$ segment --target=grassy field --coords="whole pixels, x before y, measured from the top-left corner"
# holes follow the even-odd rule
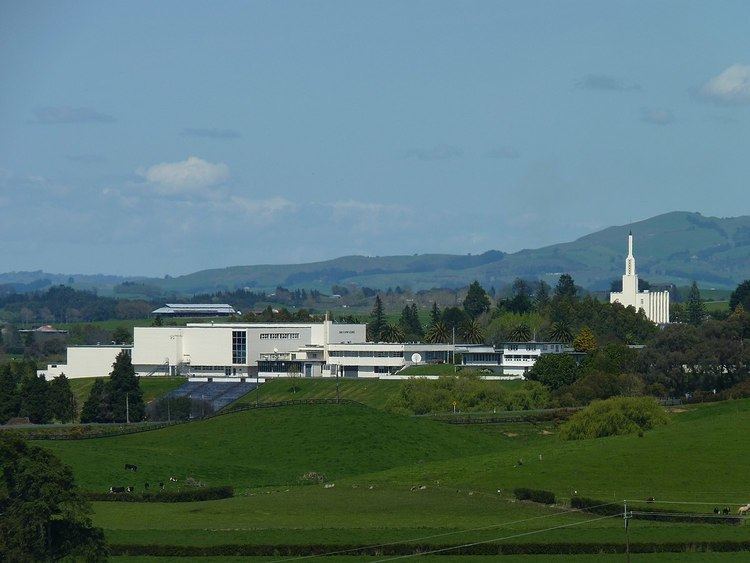
[[[497,562],[510,563],[624,563],[624,554],[595,554],[593,555],[506,555],[500,559],[496,556],[472,556],[469,560],[481,563]],[[691,553],[631,554],[630,561],[634,563],[725,563],[746,562],[748,557],[748,553]],[[227,561],[278,562],[280,557],[209,557],[180,558],[162,557],[121,557],[113,557],[112,560],[125,563],[138,563],[150,561],[156,561],[160,563],[209,563],[216,560]],[[469,557],[439,554],[437,555],[424,555],[414,559],[420,562],[439,563],[466,563]],[[359,561],[381,561],[382,557],[346,556],[327,556],[324,561],[334,563],[351,563]]]
[[[313,379],[297,378],[293,381],[287,378],[268,379],[260,388],[260,402],[271,402],[297,399],[320,398],[336,398],[336,379]],[[339,387],[340,397],[357,401],[375,408],[382,409],[390,398],[397,393],[402,381],[392,381],[339,378]],[[255,393],[253,392],[239,401],[255,403]],[[296,392],[291,390],[296,387]]]
[[[184,383],[187,379],[180,377],[140,377],[140,385],[144,395],[144,401],[147,403],[156,398],[178,387]],[[75,397],[79,412],[89,395],[94,383],[97,378],[77,378],[69,380],[70,387]]]
[[[135,435],[70,442],[41,442],[73,467],[77,480],[85,490],[102,490],[109,486],[154,482],[176,474],[181,482],[188,474],[210,485],[231,484],[237,488],[235,498],[197,503],[94,503],[94,519],[112,544],[137,544],[211,546],[230,544],[365,545],[394,542],[453,545],[480,541],[511,542],[623,542],[622,517],[602,519],[564,508],[573,492],[619,505],[624,498],[642,509],[651,506],[689,513],[709,514],[714,507],[750,502],[750,444],[742,429],[750,427],[750,400],[696,406],[673,414],[668,425],[644,434],[570,442],[559,440],[552,425],[506,424],[501,426],[457,427],[427,420],[395,416],[374,409],[352,405],[297,406],[235,413],[208,420]],[[631,542],[750,541],[749,525],[671,523],[633,520],[630,531]],[[512,489],[519,486],[552,490],[558,495],[558,505],[550,507],[513,500]],[[633,557],[632,561],[746,561],[735,554],[691,557],[663,554]],[[299,476],[308,471],[322,472],[335,487],[325,489],[322,484],[302,484]],[[594,561],[585,556],[533,558],[527,555],[517,561]],[[121,469],[126,461],[142,467],[136,476]],[[654,506],[642,502],[649,495],[658,499]],[[469,556],[455,561],[482,560]],[[369,560],[361,556],[341,561]]]

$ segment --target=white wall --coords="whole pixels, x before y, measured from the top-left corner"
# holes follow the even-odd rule
[[[72,346],[67,348],[67,364],[51,364],[43,372],[48,380],[64,373],[67,378],[101,377],[108,376],[111,372],[116,356],[123,350],[130,350],[130,346]]]

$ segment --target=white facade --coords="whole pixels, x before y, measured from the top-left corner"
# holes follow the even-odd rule
[[[647,290],[642,292],[638,291],[638,276],[636,272],[635,261],[633,254],[633,236],[631,231],[628,237],[628,252],[625,265],[625,272],[622,278],[622,292],[610,292],[610,303],[619,303],[626,307],[631,306],[638,310],[643,310],[647,318],[653,322],[659,324],[669,323],[669,307],[670,303],[669,292],[665,291],[651,292]]]
[[[557,342],[509,342],[503,344],[502,355],[503,374],[522,378],[543,354],[559,353],[572,353],[573,349],[563,343]]]
[[[128,345],[95,345],[91,346],[68,346],[67,351],[67,364],[49,364],[46,370],[41,370],[38,374],[44,374],[48,380],[58,376],[63,372],[68,379],[91,377],[100,377],[107,376],[111,373],[115,359],[120,352],[131,353],[133,347]]]

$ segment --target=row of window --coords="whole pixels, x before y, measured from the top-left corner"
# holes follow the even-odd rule
[[[343,351],[329,351],[329,357],[363,357],[367,358],[378,357],[382,357],[403,358],[403,351],[365,351],[359,350],[349,351],[351,350]]]
[[[465,361],[472,362],[499,363],[500,354],[486,353],[472,353],[464,355]]]
[[[517,350],[521,349],[530,350],[554,350],[561,351],[561,345],[557,344],[508,344],[504,347],[509,350]]]
[[[274,339],[284,339],[282,340],[291,339],[300,339],[300,333],[261,333],[259,338],[263,340],[268,339],[276,340]]]
[[[534,361],[540,357],[536,355],[505,355],[503,360],[512,361]]]
[[[243,364],[247,363],[247,331],[232,331],[232,364]]]

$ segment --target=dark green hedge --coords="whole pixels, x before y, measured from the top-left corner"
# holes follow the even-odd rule
[[[88,500],[97,501],[132,502],[190,502],[222,499],[233,497],[233,487],[229,486],[220,486],[218,487],[206,487],[189,490],[175,491],[163,491],[139,493],[118,493],[114,494],[106,493],[90,492],[84,493]]]
[[[556,500],[554,493],[550,491],[525,488],[517,488],[513,490],[515,497],[519,500],[528,500],[539,503],[546,504],[554,504]]]
[[[671,522],[676,523],[725,524],[740,525],[743,519],[735,516],[718,516],[711,514],[675,514],[673,511],[650,507],[637,509],[629,508],[633,519]],[[623,515],[623,504],[608,504],[604,501],[582,497],[572,497],[571,502],[571,507],[595,514],[606,515]]]
[[[134,545],[113,544],[109,546],[112,556],[146,556],[155,557],[162,556],[185,557],[250,556],[301,556],[322,555],[332,552],[346,551],[351,555],[392,556],[416,554],[454,547],[446,544],[398,544],[376,547],[346,544],[258,545],[241,544],[208,546]],[[489,543],[451,549],[448,553],[456,555],[586,554],[613,553],[623,553],[625,549],[624,543]],[[750,550],[750,541],[725,541],[688,542],[647,542],[630,544],[630,551],[634,553],[733,552]]]

